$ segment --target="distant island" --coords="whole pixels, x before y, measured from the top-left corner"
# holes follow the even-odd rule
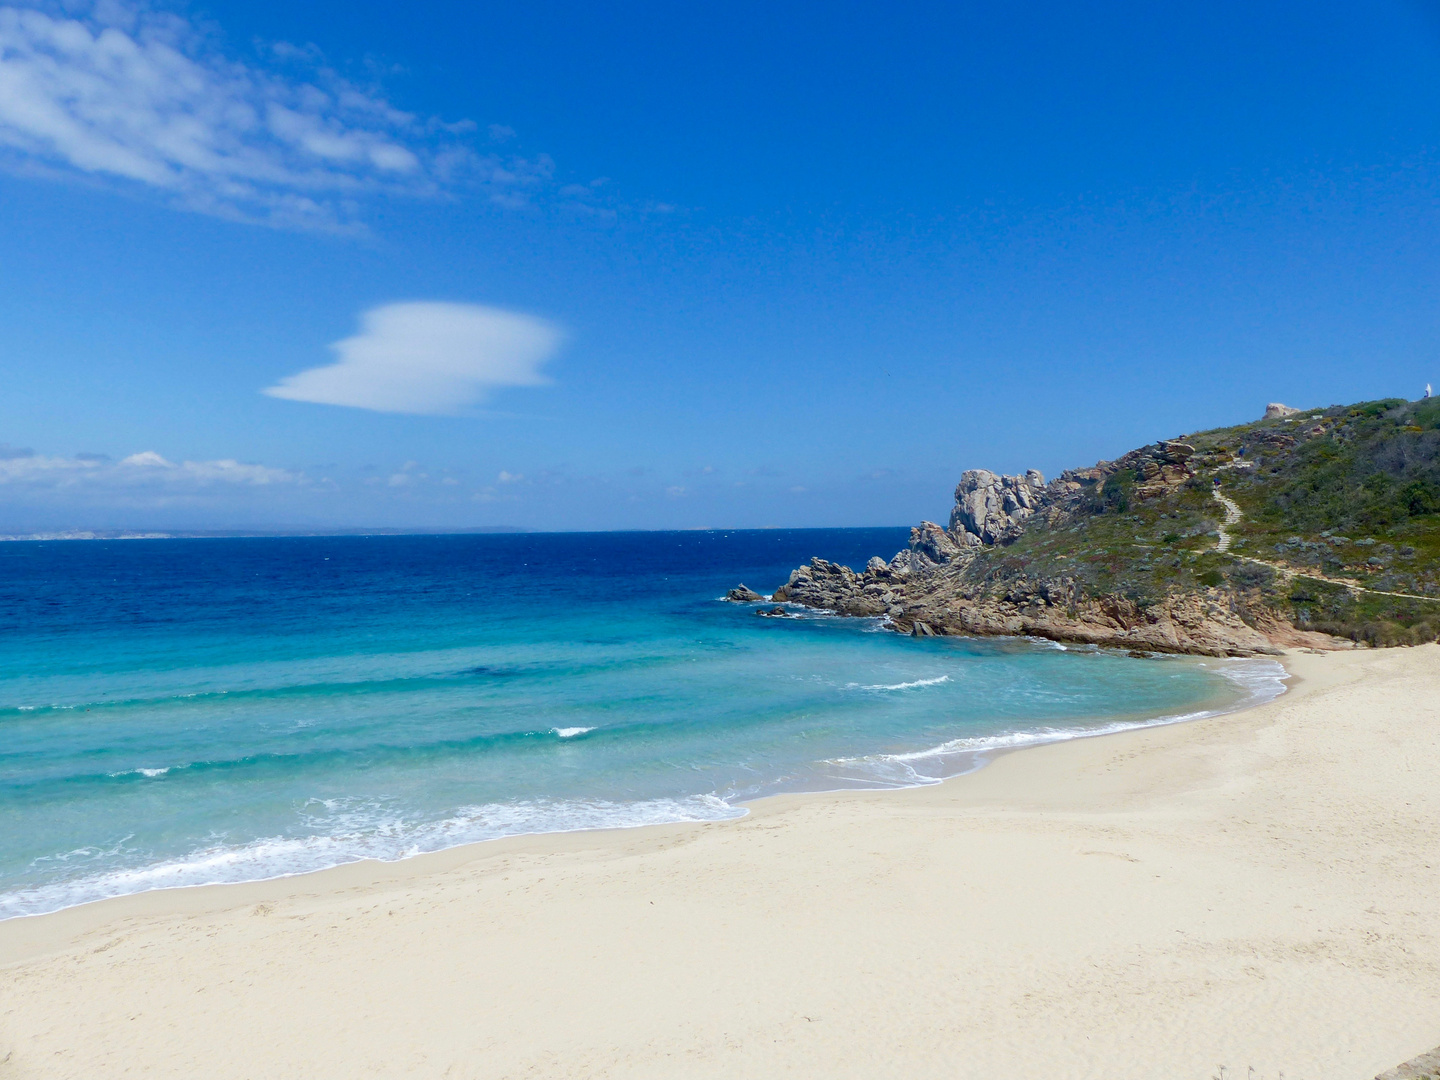
[[[1156,652],[1238,656],[1274,653],[1286,647],[1338,648],[1420,644],[1440,638],[1440,398],[1413,402],[1395,399],[1301,411],[1273,403],[1256,422],[1164,440],[1049,481],[1034,470],[1015,477],[975,469],[962,474],[947,527],[926,521],[912,529],[909,547],[889,560],[873,557],[861,573],[818,557],[796,570],[770,598],[854,616],[885,616],[896,629],[916,635],[1023,635]],[[731,599],[763,599],[736,589]]]

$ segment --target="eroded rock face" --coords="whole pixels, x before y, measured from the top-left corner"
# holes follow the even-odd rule
[[[961,555],[965,550],[952,534],[947,532],[938,525],[932,522],[926,521],[911,529],[909,551],[920,554],[937,565],[949,563]],[[885,563],[877,558],[871,560],[871,568],[875,562]],[[979,541],[975,539],[974,544],[978,545]]]
[[[1195,455],[1194,447],[1177,440],[1166,440],[1131,452],[1112,464],[1111,472],[1130,468],[1136,475],[1136,495],[1142,499],[1158,496],[1190,479],[1195,473],[1190,461]]]
[[[1285,432],[1273,430],[1262,430],[1247,434],[1242,441],[1243,448],[1252,456],[1283,451],[1293,447],[1296,443],[1295,437]]]
[[[1026,636],[1155,652],[1224,655],[1275,654],[1276,635],[1248,624],[1228,596],[1184,594],[1145,608],[1121,596],[1088,597],[1073,579],[1062,577],[1030,579],[1022,576],[1000,584],[970,579],[965,572],[971,560],[963,558],[942,564],[911,548],[888,563],[874,557],[862,574],[819,558],[796,570],[773,598],[849,615],[887,617],[895,630],[917,636]]]
[[[1272,403],[1267,404],[1263,415],[1263,419],[1274,419],[1297,415],[1301,410],[1287,406],[1281,403]]]
[[[1029,470],[1023,477],[999,475],[987,470],[969,470],[963,473],[955,492],[955,506],[950,516],[949,531],[956,542],[964,546],[1002,543],[1019,535],[1026,518],[1030,517],[1044,500],[1045,484],[1043,476],[1036,470]]]
[[[936,588],[919,597],[907,616],[911,623],[924,622],[933,633],[950,634],[1026,636],[1158,652],[1223,656],[1279,653],[1266,634],[1247,624],[1226,600],[1196,595],[1177,596],[1145,609],[1121,597],[1083,598],[1071,583],[1056,580],[1026,583],[997,596],[938,583]]]

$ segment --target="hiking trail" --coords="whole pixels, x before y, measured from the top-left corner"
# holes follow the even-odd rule
[[[1217,525],[1218,540],[1216,549],[1217,553],[1230,554],[1233,558],[1266,566],[1280,573],[1287,582],[1297,577],[1326,582],[1346,588],[1353,593],[1362,592],[1375,595],[1440,602],[1440,597],[1391,592],[1367,588],[1354,579],[1336,578],[1316,573],[1300,571],[1283,564],[1248,556],[1229,553],[1233,537],[1226,527],[1237,525],[1243,517],[1240,507],[1231,499],[1222,494],[1219,488],[1212,488],[1213,498],[1224,507],[1224,523]]]

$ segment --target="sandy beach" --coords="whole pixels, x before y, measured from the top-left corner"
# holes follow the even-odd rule
[[[281,1077],[982,1077],[1211,1078],[1222,1064],[1230,1077],[1367,1078],[1440,1044],[1440,646],[1410,649],[1287,657],[1292,690],[1276,702],[1236,715],[1024,750],[940,786],[902,791],[783,797],[760,802],[739,822],[501,840],[392,864],[363,863],[281,881],[151,893],[0,924],[0,1077]]]

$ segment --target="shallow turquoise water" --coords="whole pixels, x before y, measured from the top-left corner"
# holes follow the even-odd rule
[[[805,613],[798,619],[766,619],[717,598],[740,579],[767,592],[813,553],[856,564],[904,546],[904,529],[713,533],[330,538],[0,544],[0,918],[148,888],[272,877],[369,857],[388,858],[516,833],[734,817],[745,799],[780,791],[923,784],[967,769],[995,748],[1218,710],[1279,691],[1276,664],[1145,659],[1019,640],[908,639],[870,622]]]

